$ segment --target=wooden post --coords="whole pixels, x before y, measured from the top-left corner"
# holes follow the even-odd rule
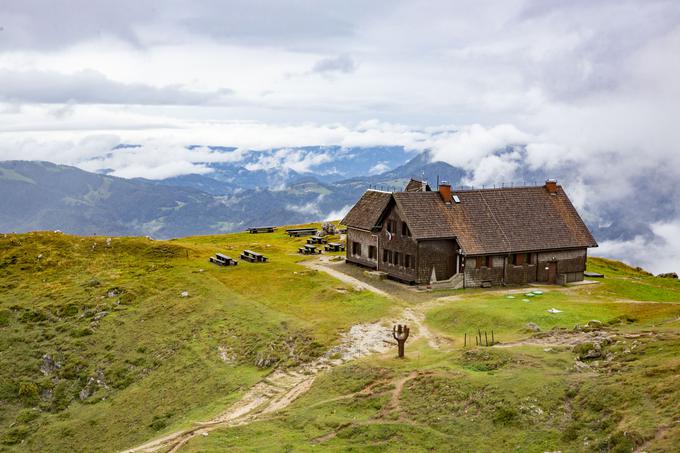
[[[485,346],[488,346],[488,340],[487,333],[486,330],[484,335],[485,337]]]
[[[393,338],[397,341],[398,347],[398,357],[403,359],[404,355],[404,345],[410,334],[410,330],[408,326],[404,325],[405,326],[400,325],[396,326],[393,326]]]
[[[464,337],[464,347],[466,347],[467,339],[467,335],[465,332]]]
[[[494,334],[493,330],[491,331],[492,335],[492,345],[496,344],[495,343]]]

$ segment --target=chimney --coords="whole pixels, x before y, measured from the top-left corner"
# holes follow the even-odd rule
[[[555,194],[557,191],[557,181],[554,179],[548,179],[547,181],[546,179],[545,187],[547,191],[551,194]]]
[[[445,203],[451,203],[451,185],[447,182],[442,180],[438,187],[439,192],[442,199]]]

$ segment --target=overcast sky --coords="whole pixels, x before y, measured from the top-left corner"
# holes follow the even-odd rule
[[[519,164],[545,169],[577,168],[577,176],[571,175],[576,199],[590,190],[606,199],[620,202],[634,196],[640,177],[680,183],[680,1],[503,0],[493,1],[350,1],[50,0],[1,0],[0,5],[0,159],[40,159],[83,166],[120,143],[140,143],[145,146],[118,165],[125,176],[165,177],[194,171],[197,161],[232,157],[187,154],[185,144],[237,146],[246,149],[314,145],[403,145],[412,150],[431,149],[437,158],[471,170],[471,182],[481,184],[510,179]],[[494,155],[494,149],[515,143],[527,144],[527,155]],[[659,232],[673,231],[680,223],[659,223]]]

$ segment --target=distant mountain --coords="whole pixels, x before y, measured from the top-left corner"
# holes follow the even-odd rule
[[[119,178],[108,175],[91,173],[72,167],[42,162],[9,161],[0,163],[0,231],[60,230],[76,234],[145,235],[162,238],[221,233],[242,230],[251,226],[293,224],[342,217],[366,189],[401,190],[410,178],[426,179],[434,188],[437,180],[445,180],[458,187],[467,175],[465,171],[443,162],[432,162],[430,153],[421,153],[400,165],[376,175],[365,175],[336,180],[321,173],[287,173],[286,183],[270,187],[257,180],[276,176],[262,170],[238,170],[233,166],[218,166],[215,172],[205,175],[189,175],[158,181]],[[638,235],[651,236],[650,221],[662,221],[675,212],[659,209],[652,190],[641,190],[638,205],[598,204],[597,198],[589,198],[587,204],[593,216],[583,215],[597,239],[630,239]],[[541,182],[543,175],[521,168],[519,174],[527,181]],[[648,218],[631,212],[641,208],[647,209]],[[345,172],[354,173],[368,170],[363,168],[350,171],[341,167]],[[326,148],[316,147],[312,153]],[[356,155],[366,154],[355,150]]]
[[[102,174],[91,173],[72,167],[43,162],[13,161],[0,162],[0,192],[9,196],[0,197],[0,231],[60,230],[76,234],[147,235],[162,238],[236,231],[250,226],[290,224],[340,217],[361,195],[367,188],[376,186],[401,188],[410,177],[424,174],[429,178],[436,174],[461,175],[461,171],[442,163],[428,164],[426,156],[418,156],[407,163],[381,175],[357,177],[333,182],[322,182],[323,176],[296,174],[296,180],[278,190],[243,187],[243,181],[236,184],[218,180],[204,175],[188,175],[159,182],[140,179],[124,179]]]
[[[179,176],[152,182],[162,185],[169,185],[194,188],[215,195],[225,195],[249,189],[281,190],[291,185],[313,178],[325,184],[329,184],[356,177],[375,175],[389,171],[409,161],[415,155],[400,146],[355,147],[347,148],[336,146],[309,146],[301,147],[241,152],[233,161],[223,162],[205,162],[201,164],[211,169],[210,173],[200,175],[196,174]],[[234,147],[208,146],[211,151],[229,156],[236,152]],[[138,147],[138,145],[119,145],[103,158],[108,158],[117,152],[121,152]],[[87,163],[92,167],[97,167],[96,158]],[[104,174],[110,173],[110,169],[100,171]],[[199,146],[190,146],[189,149],[195,149]]]

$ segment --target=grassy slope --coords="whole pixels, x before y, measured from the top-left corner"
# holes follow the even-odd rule
[[[505,299],[506,292],[476,291],[459,292],[456,298],[436,305],[428,312],[427,323],[456,341],[453,351],[433,351],[422,340],[408,343],[406,360],[389,357],[375,358],[337,368],[319,378],[310,391],[273,419],[237,428],[220,430],[188,442],[187,451],[412,451],[630,451],[643,444],[646,451],[675,451],[680,443],[680,389],[677,384],[680,373],[680,304],[680,282],[654,278],[621,264],[601,259],[590,259],[589,268],[606,272],[607,277],[600,285],[579,287],[565,292],[551,291],[528,302]],[[536,321],[544,330],[555,327],[568,328],[592,319],[610,322],[617,342],[606,347],[613,357],[612,361],[590,361],[591,371],[575,371],[574,354],[569,347],[522,346],[508,349],[460,348],[462,333],[473,326],[493,328],[504,341],[527,336],[524,324]],[[635,296],[644,301],[665,301],[651,304],[619,303]],[[653,337],[628,338],[623,335],[639,332],[657,332]],[[409,378],[401,391],[394,397],[398,381]],[[565,311],[555,316],[545,311],[552,306]]]
[[[0,447],[46,451],[115,450],[131,446],[203,416],[213,415],[273,368],[256,364],[287,365],[306,360],[325,351],[342,330],[354,323],[378,319],[388,313],[393,303],[364,291],[339,292],[335,288],[346,287],[333,279],[295,264],[300,258],[293,253],[300,243],[281,232],[267,235],[238,234],[158,242],[140,238],[87,238],[48,233],[0,236],[0,432]],[[241,263],[238,267],[220,268],[207,264],[207,257],[218,250],[235,255],[245,247],[261,251],[272,259],[266,264]],[[59,365],[45,374],[40,371],[45,353]],[[80,402],[79,392],[87,386],[93,394]],[[181,291],[189,291],[189,297],[180,297]],[[220,357],[220,346],[228,361]]]
[[[0,238],[0,448],[48,451],[121,449],[214,414],[272,369],[254,366],[263,359],[285,366],[321,353],[348,325],[385,316],[394,304],[366,292],[337,292],[340,282],[295,264],[300,258],[293,253],[301,241],[282,234],[209,236],[162,242],[136,238],[106,240],[42,233]],[[589,268],[607,274],[602,283],[561,292],[550,290],[528,303],[506,297],[507,291],[463,291],[427,311],[430,327],[455,341],[451,351],[433,351],[423,340],[408,342],[406,361],[384,356],[342,366],[320,376],[310,391],[273,419],[192,439],[186,447],[187,451],[375,450],[510,451],[630,451],[630,447],[648,442],[647,451],[671,451],[680,443],[679,332],[680,302],[680,283],[656,278],[615,262],[591,258]],[[584,373],[573,370],[574,354],[566,348],[461,349],[459,339],[476,328],[493,329],[502,342],[526,337],[525,324],[533,321],[544,329],[582,324],[592,318],[611,323],[619,333],[653,329],[661,335],[609,346],[616,359]],[[248,247],[272,257],[270,264],[219,268],[206,264],[206,257],[218,250],[234,255]],[[107,386],[92,384],[93,395],[81,402],[77,394],[100,369]],[[40,372],[43,354],[50,354],[61,366],[45,375]],[[228,354],[228,364],[219,357],[219,345]],[[409,377],[402,391],[397,393],[396,383]],[[564,311],[556,316],[545,311],[553,306]],[[638,340],[635,351],[621,353]],[[630,299],[657,303],[633,304]],[[109,314],[94,322],[103,310]],[[114,288],[119,295],[106,296]],[[191,297],[179,297],[186,289]]]

